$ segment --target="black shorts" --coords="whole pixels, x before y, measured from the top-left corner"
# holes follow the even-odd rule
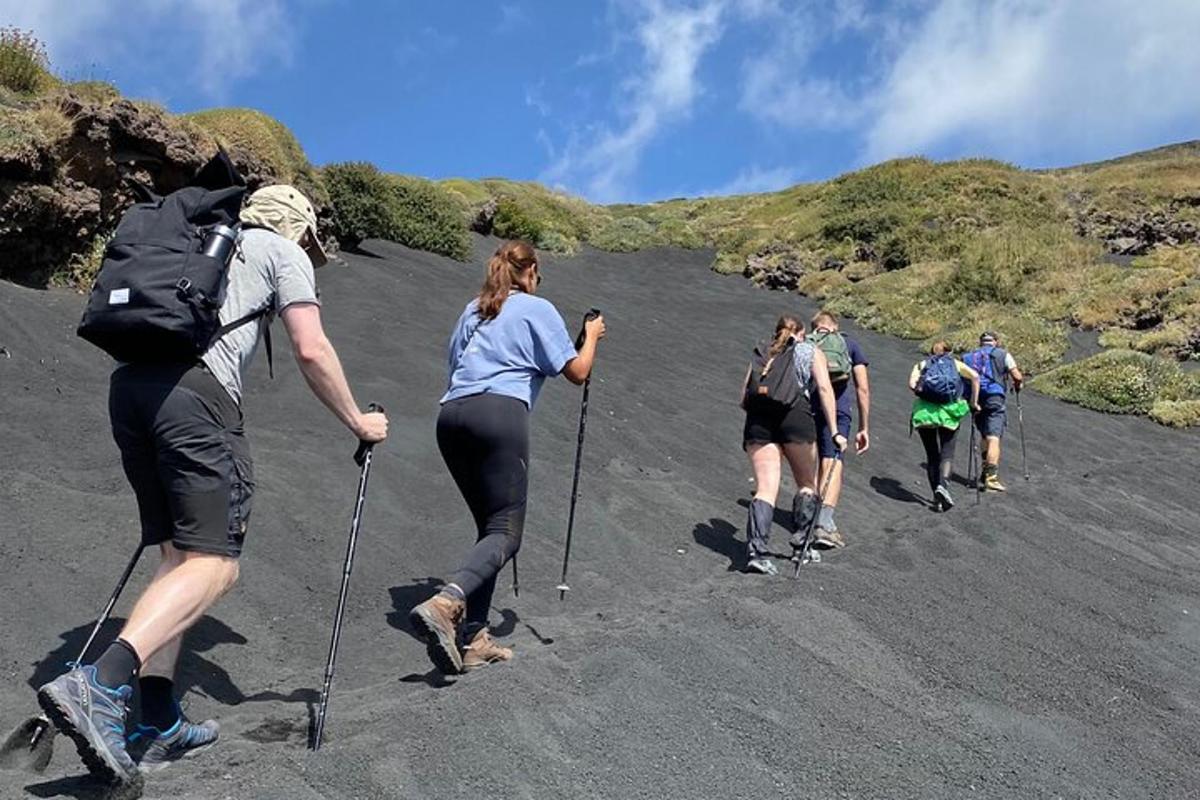
[[[982,410],[974,415],[977,428],[983,437],[1002,437],[1006,427],[1006,396],[994,394],[981,397],[979,402]]]
[[[743,435],[743,449],[754,444],[769,444],[810,443],[816,441],[816,428],[812,412],[808,402],[803,400],[790,408],[784,409],[751,399],[748,404]]]
[[[180,550],[230,557],[240,556],[246,532],[254,486],[253,469],[239,406],[215,378],[202,366],[122,365],[111,377],[109,405],[113,436],[121,452],[124,471],[137,496],[144,544],[151,545],[169,541]]]

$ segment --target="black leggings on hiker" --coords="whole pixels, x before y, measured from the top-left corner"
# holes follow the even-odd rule
[[[942,427],[921,427],[916,429],[926,452],[927,476],[931,490],[936,491],[938,486],[946,484],[952,471],[957,429],[950,429]]]
[[[443,458],[474,517],[477,529],[477,541],[460,567],[446,580],[461,588],[467,603],[466,628],[469,632],[486,625],[498,574],[507,561],[519,551],[525,518],[528,479],[529,417],[527,406],[519,399],[493,394],[480,394],[445,402],[437,420],[437,442]]]

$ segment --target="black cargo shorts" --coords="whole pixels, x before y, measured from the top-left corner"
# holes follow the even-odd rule
[[[202,366],[139,364],[126,364],[113,371],[110,383],[109,409],[114,439],[120,449],[124,471],[137,497],[144,545],[170,542],[179,550],[231,557],[240,557],[247,528],[254,486],[253,469],[240,408],[216,378]]]

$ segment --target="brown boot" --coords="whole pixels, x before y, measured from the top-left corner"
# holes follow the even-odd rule
[[[499,645],[491,636],[487,627],[480,629],[465,647],[462,656],[462,667],[464,672],[498,662],[509,661],[513,656],[513,650]]]
[[[416,606],[410,613],[409,618],[414,628],[425,640],[428,654],[435,666],[445,674],[457,674],[463,672],[463,662],[457,646],[457,632],[465,614],[465,602],[443,592]]]

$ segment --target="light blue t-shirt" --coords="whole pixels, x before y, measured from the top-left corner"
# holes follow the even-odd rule
[[[518,291],[508,297],[495,320],[482,321],[477,312],[478,300],[472,300],[461,315],[449,342],[449,387],[441,402],[482,393],[498,394],[519,399],[532,409],[546,377],[558,375],[569,361],[578,355],[560,314],[549,301]]]

